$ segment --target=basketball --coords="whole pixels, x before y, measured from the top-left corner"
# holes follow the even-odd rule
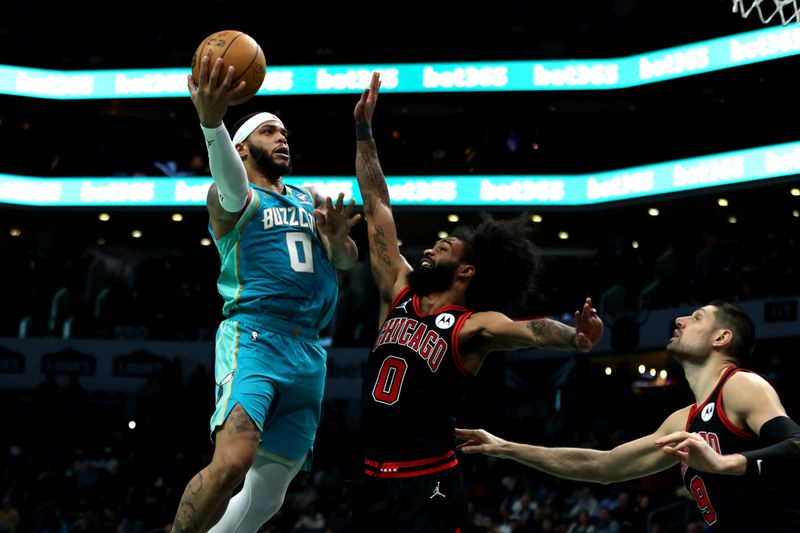
[[[229,65],[234,67],[234,77],[231,87],[236,87],[243,79],[246,83],[245,93],[240,97],[231,101],[229,105],[235,105],[243,103],[252,98],[261,87],[265,77],[266,63],[265,56],[259,44],[250,36],[240,31],[230,30],[226,30],[213,33],[203,40],[196,49],[191,62],[192,75],[197,82],[199,78],[201,59],[206,55],[210,56],[209,70],[212,68],[217,58],[222,58],[224,63],[223,77]]]

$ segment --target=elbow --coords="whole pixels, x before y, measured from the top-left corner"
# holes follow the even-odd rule
[[[608,485],[625,480],[619,475],[619,470],[613,467],[613,464],[611,460],[610,451],[601,451],[599,456],[597,457],[594,470],[595,470],[595,482],[605,485]]]

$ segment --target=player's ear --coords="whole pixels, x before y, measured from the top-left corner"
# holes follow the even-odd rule
[[[475,274],[475,266],[468,264],[460,264],[456,271],[456,276],[461,279],[466,280],[471,279]]]
[[[730,344],[733,338],[733,332],[729,329],[720,329],[716,331],[712,345],[716,349],[724,349],[730,346]]]
[[[244,143],[240,143],[235,143],[235,148],[237,151],[240,157],[244,160],[248,154],[248,150]]]

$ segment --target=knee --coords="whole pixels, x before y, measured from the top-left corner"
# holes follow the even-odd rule
[[[238,450],[226,453],[216,454],[212,462],[211,467],[218,482],[225,489],[232,490],[242,482],[247,472],[252,465],[254,458],[254,454],[247,451]]]
[[[265,522],[278,512],[284,503],[285,492],[272,492],[259,495],[253,500],[253,506],[256,511]]]

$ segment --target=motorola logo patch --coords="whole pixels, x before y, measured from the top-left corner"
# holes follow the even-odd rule
[[[435,323],[438,328],[443,329],[448,329],[454,325],[455,319],[453,315],[449,313],[442,313],[436,317]]]

